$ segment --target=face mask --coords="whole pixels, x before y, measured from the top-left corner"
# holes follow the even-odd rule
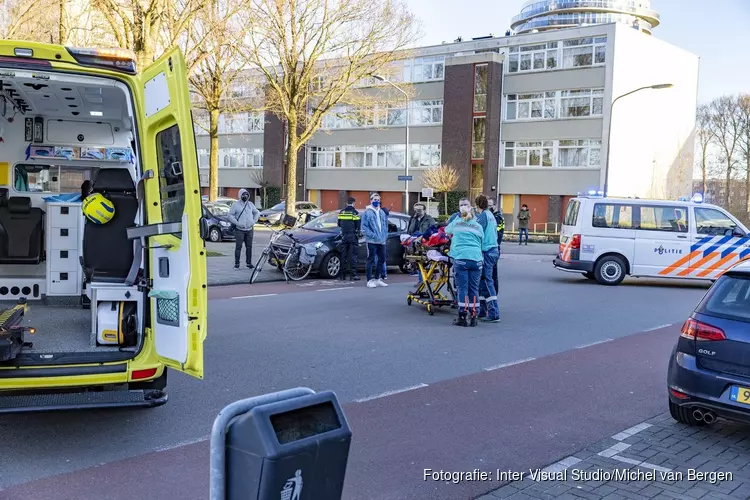
[[[248,195],[242,195],[241,200],[244,202],[248,201],[249,197]]]
[[[380,201],[378,200],[373,200],[372,203],[373,207],[379,207],[380,203]]]
[[[471,212],[471,207],[466,205],[460,205],[459,208],[462,215],[466,215]]]

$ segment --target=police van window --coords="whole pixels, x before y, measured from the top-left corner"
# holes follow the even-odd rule
[[[17,164],[14,168],[13,189],[18,192],[61,193],[80,193],[83,182],[94,179],[99,168],[90,166],[84,167],[52,165],[26,164]]]
[[[567,208],[565,217],[563,223],[565,225],[572,226],[576,225],[580,204],[580,202],[576,200],[570,200]]]
[[[156,137],[158,164],[158,172],[160,184],[160,196],[162,217],[163,223],[181,222],[184,210],[185,200],[184,179],[180,134],[176,124],[168,129],[159,132]]]
[[[707,208],[701,208],[695,207],[696,226],[698,234],[711,235],[719,235],[732,234],[737,225],[723,213],[715,209]]]
[[[644,205],[637,207],[639,214],[636,229],[645,230],[684,233],[688,232],[688,224],[687,207],[671,206],[653,206]]]
[[[632,229],[633,225],[632,211],[632,206],[628,205],[610,204],[597,203],[594,207],[592,226],[598,228],[609,228]]]

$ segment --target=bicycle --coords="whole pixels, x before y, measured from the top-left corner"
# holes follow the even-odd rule
[[[273,257],[273,263],[279,271],[284,272],[285,282],[303,280],[310,274],[313,265],[312,261],[307,264],[302,263],[300,257],[304,247],[294,235],[290,233],[285,229],[277,230],[272,229],[273,233],[268,244],[263,250],[254,267],[250,280],[250,284],[254,283],[271,256]],[[278,239],[282,235],[290,239],[292,243],[285,255],[273,245]],[[264,224],[270,228],[270,224]]]

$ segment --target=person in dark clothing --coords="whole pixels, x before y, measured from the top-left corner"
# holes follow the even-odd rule
[[[235,269],[239,269],[243,243],[246,251],[246,267],[253,270],[252,257],[252,244],[254,232],[254,226],[259,219],[260,213],[255,206],[249,199],[250,195],[248,191],[244,189],[240,189],[239,193],[240,199],[233,204],[227,216],[230,222],[235,228]]]
[[[357,275],[358,253],[359,246],[358,241],[358,237],[361,230],[361,219],[358,211],[354,208],[355,198],[349,197],[347,201],[347,206],[340,211],[338,217],[338,225],[341,230],[341,241],[340,248],[341,264],[340,279],[345,280],[348,273],[351,277],[351,281],[359,281],[360,279]]]
[[[519,245],[521,245],[525,235],[525,245],[528,245],[528,232],[530,217],[530,213],[527,205],[523,204],[517,216],[519,223]]]
[[[500,249],[503,239],[504,235],[505,223],[502,211],[496,208],[494,203],[494,199],[490,198],[488,200],[489,206],[488,208],[492,213],[494,215],[497,226],[498,251],[500,254]],[[498,270],[496,265],[493,270],[492,277],[496,293],[498,290]]]
[[[407,234],[412,235],[416,233],[420,233],[423,234],[427,229],[435,224],[433,217],[426,213],[426,207],[423,203],[419,202],[414,205],[414,213],[409,221],[407,229]]]

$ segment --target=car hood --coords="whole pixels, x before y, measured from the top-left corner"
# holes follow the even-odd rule
[[[326,232],[322,232],[298,228],[287,232],[294,236],[301,244],[323,242],[335,239],[339,233],[338,231]],[[288,244],[291,243],[288,237],[281,235],[277,241]]]

